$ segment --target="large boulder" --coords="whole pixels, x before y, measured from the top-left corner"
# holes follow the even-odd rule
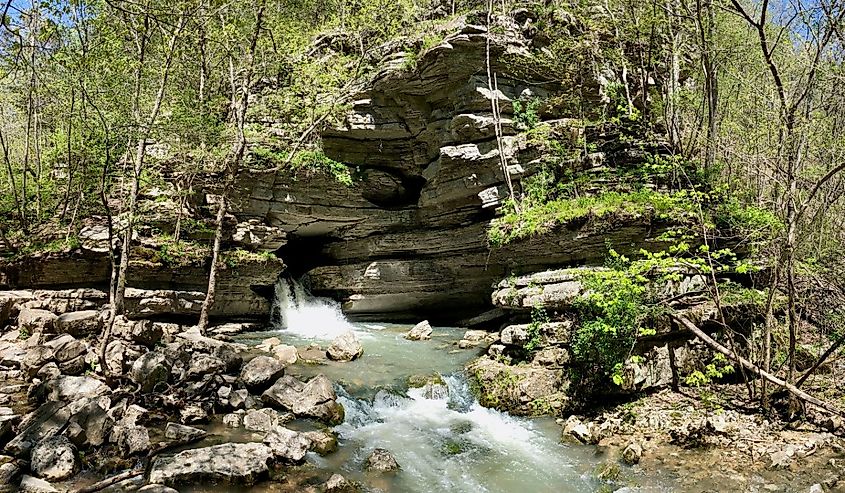
[[[327,351],[328,358],[337,361],[351,361],[356,359],[363,354],[363,347],[353,331],[347,331],[333,340]]]
[[[48,482],[44,480],[30,476],[24,475],[21,480],[17,493],[58,493],[59,491]]]
[[[213,375],[222,373],[226,371],[227,366],[226,362],[219,358],[214,356],[204,354],[194,355],[187,372],[187,377],[193,379],[201,378],[207,375]]]
[[[44,344],[54,351],[54,357],[57,364],[62,373],[73,375],[78,375],[84,372],[85,368],[85,357],[88,352],[89,348],[88,344],[75,338],[68,334],[64,334]]]
[[[138,360],[147,351],[144,347],[121,340],[113,340],[106,346],[105,355],[105,369],[108,375],[113,376],[120,376],[130,371],[134,362]]]
[[[277,359],[272,357],[262,355],[254,358],[248,362],[241,368],[240,379],[247,388],[253,391],[258,392],[265,390],[283,375],[285,366]]]
[[[213,483],[223,483],[233,485],[252,485],[268,474],[270,464],[274,456],[272,449],[265,444],[253,443],[228,443],[220,445],[183,451],[169,458],[157,458],[151,468],[149,482],[174,486],[182,484]]]
[[[149,347],[153,346],[161,340],[163,333],[161,325],[155,323],[150,320],[131,320],[123,316],[116,316],[113,323],[112,332],[114,336]]]
[[[412,328],[405,336],[406,339],[419,341],[420,340],[426,340],[430,339],[432,334],[433,330],[429,322],[426,320],[419,323]]]
[[[140,385],[143,392],[150,392],[154,389],[156,385],[167,383],[171,369],[171,365],[167,358],[163,353],[156,351],[152,351],[143,355],[133,363],[130,373],[130,377],[136,384]]]
[[[325,376],[321,374],[304,383],[291,376],[284,376],[277,380],[275,384],[262,394],[262,399],[267,403],[292,412],[297,416],[314,418],[330,424],[338,424],[343,421],[344,413],[343,407],[336,401],[337,397],[331,383]]]
[[[207,435],[207,433],[203,430],[189,426],[183,425],[177,423],[169,422],[165,428],[165,437],[172,440],[192,441],[197,440]]]
[[[18,326],[21,330],[25,330],[30,333],[39,332],[51,332],[55,329],[58,317],[54,314],[46,310],[23,307],[19,310],[18,319]]]
[[[47,398],[51,401],[61,401],[70,402],[85,398],[94,398],[108,394],[111,390],[106,384],[99,380],[92,377],[84,376],[70,376],[62,375],[45,383],[48,394]]]
[[[61,481],[74,475],[78,470],[79,465],[75,448],[66,437],[60,435],[47,438],[38,443],[31,451],[30,468],[37,477],[52,481]]]
[[[101,327],[100,313],[96,310],[84,310],[65,313],[59,315],[56,321],[56,330],[61,333],[70,334],[77,337],[97,333]]]
[[[277,426],[268,433],[264,439],[264,443],[270,447],[276,459],[282,461],[294,463],[300,463],[304,461],[305,456],[311,445],[310,441],[305,434],[294,431],[281,426]]]
[[[18,457],[27,458],[33,446],[45,438],[55,435],[65,426],[71,415],[69,407],[63,403],[54,401],[45,403],[37,409],[24,417],[19,426],[18,433],[6,446],[6,451]]]
[[[76,406],[80,408],[74,413],[70,419],[70,423],[77,425],[82,432],[75,443],[79,446],[99,447],[105,443],[108,438],[114,424],[114,421],[107,411],[97,399],[88,399],[83,403],[74,403],[72,407]]]

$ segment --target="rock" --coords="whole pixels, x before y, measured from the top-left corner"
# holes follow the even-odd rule
[[[165,428],[165,437],[172,440],[184,440],[191,441],[199,439],[207,435],[205,431],[200,429],[171,422],[168,422]]]
[[[152,465],[149,482],[174,486],[182,484],[194,484],[207,482],[249,486],[264,478],[268,473],[273,454],[272,449],[266,445],[255,443],[228,443],[220,445],[183,451],[169,458],[157,458]]]
[[[264,443],[270,447],[276,459],[293,463],[301,463],[310,447],[311,443],[305,435],[280,426],[276,426],[264,437]]]
[[[46,310],[37,309],[33,309],[22,307],[19,312],[18,317],[18,327],[31,333],[40,332],[54,332],[58,318],[55,314]]]
[[[134,362],[146,353],[146,349],[141,346],[134,345],[122,340],[113,340],[107,345],[105,353],[105,362],[107,374],[111,376],[120,376],[130,371]]]
[[[70,418],[70,409],[63,403],[54,401],[45,403],[33,412],[25,416],[19,426],[18,434],[6,445],[6,450],[18,457],[27,457],[34,446],[42,440],[56,434],[63,428]]]
[[[337,437],[333,432],[327,431],[309,431],[302,434],[310,441],[310,450],[322,456],[327,455],[336,451],[338,447]]]
[[[18,491],[20,493],[58,493],[58,490],[47,481],[30,476],[24,475],[21,480]]]
[[[564,425],[563,434],[573,437],[578,441],[585,444],[590,444],[592,440],[592,434],[588,425],[582,422],[581,420],[574,416],[570,416]]]
[[[20,364],[21,368],[26,372],[27,376],[31,377],[37,374],[40,369],[54,358],[55,354],[53,349],[47,346],[36,346],[28,349],[21,359]]]
[[[171,364],[163,353],[156,351],[152,351],[145,354],[136,360],[132,366],[129,377],[141,387],[141,392],[151,392],[159,384],[166,384],[170,375],[171,368]]]
[[[416,325],[406,334],[405,338],[411,340],[426,340],[430,339],[432,334],[433,330],[431,326],[427,320],[421,322]]]
[[[78,426],[82,430],[83,434],[80,438],[82,444],[93,447],[99,447],[105,443],[114,425],[114,420],[108,415],[107,410],[102,407],[96,400],[90,399],[75,412],[70,418],[70,422]]]
[[[351,361],[356,359],[363,354],[363,347],[355,335],[353,331],[347,331],[333,340],[326,353],[329,359],[337,361]]]
[[[295,346],[289,345],[281,344],[273,347],[272,351],[275,355],[278,360],[285,366],[289,366],[295,363],[298,359],[298,352]]]
[[[152,347],[161,340],[163,333],[161,326],[156,324],[150,320],[130,320],[123,316],[116,316],[112,330],[115,337],[119,337],[127,341],[141,344],[148,347]]]
[[[201,407],[197,405],[191,404],[180,410],[180,421],[184,424],[203,423],[209,421],[208,413]]]
[[[265,403],[278,406],[285,410],[289,410],[299,417],[309,417],[318,419],[330,424],[340,424],[343,420],[344,413],[342,405],[336,402],[337,397],[331,383],[325,376],[321,374],[304,383],[290,376],[283,376],[271,387],[261,395]]]
[[[180,493],[176,490],[168,487],[164,485],[158,484],[149,484],[144,486],[137,490],[137,493]]]
[[[795,453],[795,448],[788,446],[781,451],[774,452],[769,455],[770,462],[769,467],[771,469],[787,469],[792,464]]]
[[[240,379],[247,388],[253,391],[258,392],[265,390],[269,387],[284,374],[284,366],[280,361],[275,358],[267,356],[257,356],[245,364],[241,370]]]
[[[19,491],[16,485],[18,482],[18,478],[21,474],[21,470],[17,463],[10,461],[0,464],[0,493],[14,493]]]
[[[259,410],[248,410],[242,420],[243,425],[246,430],[266,433],[275,428],[278,423],[279,419],[278,413],[272,409],[266,408]]]
[[[65,334],[44,344],[46,346],[51,348],[54,352],[54,357],[60,370],[64,373],[70,375],[78,375],[84,372],[86,368],[84,356],[89,352],[89,346],[85,342],[77,340],[69,334]]]
[[[351,482],[341,475],[334,473],[324,485],[324,493],[353,493],[357,491],[357,488]]]
[[[502,343],[507,345],[522,346],[529,341],[529,336],[528,325],[511,325],[501,331],[500,339]]]
[[[101,328],[101,324],[100,313],[96,310],[84,310],[65,313],[58,316],[55,324],[57,332],[69,334],[78,337],[98,333]]]
[[[386,472],[396,471],[400,469],[400,466],[390,452],[386,449],[376,448],[367,458],[365,462],[365,468],[367,471]]]
[[[69,402],[78,400],[84,398],[94,398],[110,393],[111,389],[101,381],[92,377],[82,376],[65,376],[63,375],[46,382],[46,387],[48,390],[48,399],[52,401],[62,401]]]
[[[809,487],[808,492],[809,493],[824,493],[824,489],[821,484],[817,483],[814,484]]]
[[[226,371],[227,367],[226,363],[222,359],[209,355],[202,354],[198,355],[195,355],[187,372],[188,378],[196,379],[208,375],[220,374]]]
[[[47,381],[59,377],[62,373],[58,365],[54,362],[49,362],[42,366],[38,371],[35,376],[43,381]]]
[[[147,452],[151,449],[151,445],[148,428],[134,424],[117,424],[113,430],[113,436],[117,438],[115,441],[118,447],[122,452],[126,456]]]
[[[40,478],[53,481],[61,481],[69,478],[77,472],[79,466],[75,448],[65,436],[54,436],[43,440],[33,447],[31,452],[30,467],[34,474]]]
[[[243,389],[240,389],[233,392],[229,398],[229,404],[232,408],[237,409],[241,409],[245,407],[248,400],[252,398],[247,390]]]
[[[641,445],[637,442],[631,442],[622,452],[622,457],[625,463],[629,465],[633,465],[638,464],[642,456],[643,450]]]
[[[231,413],[223,416],[223,424],[230,428],[239,428],[241,425],[241,416],[237,414]]]

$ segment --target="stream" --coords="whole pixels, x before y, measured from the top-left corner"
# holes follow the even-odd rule
[[[271,336],[298,347],[316,343],[326,347],[331,339],[344,331],[353,330],[364,347],[364,355],[356,361],[318,365],[296,364],[288,368],[288,373],[306,379],[321,372],[333,381],[346,413],[345,422],[335,428],[339,438],[340,450],[325,457],[309,454],[307,461],[319,470],[337,472],[364,485],[369,491],[402,492],[595,492],[603,485],[594,476],[594,470],[602,461],[593,447],[560,444],[560,427],[550,418],[529,419],[516,417],[480,406],[471,393],[469,383],[462,370],[466,363],[477,356],[481,350],[460,350],[453,344],[463,336],[463,329],[435,326],[432,340],[411,342],[403,337],[411,325],[348,322],[332,300],[310,298],[298,285],[277,291],[277,305],[283,329],[241,334],[236,341],[254,346]],[[402,468],[397,474],[363,473],[363,462],[376,447],[390,450]],[[409,388],[408,379],[412,376],[430,376],[446,385],[425,388]],[[661,487],[638,491],[669,491]]]

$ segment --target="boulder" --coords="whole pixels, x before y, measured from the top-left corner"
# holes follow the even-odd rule
[[[325,376],[321,374],[304,383],[291,376],[284,376],[277,380],[275,384],[262,394],[262,399],[267,403],[292,412],[299,417],[308,417],[318,419],[330,424],[338,424],[342,422],[344,414],[343,407],[336,401],[337,397],[331,383]]]
[[[241,425],[242,419],[241,415],[233,413],[223,415],[222,421],[225,426],[231,428],[239,428]]]
[[[400,466],[394,457],[388,450],[380,448],[376,448],[367,458],[364,465],[367,471],[384,472],[390,472],[399,470]]]
[[[297,362],[298,358],[298,353],[297,348],[291,345],[280,344],[273,347],[272,352],[281,363],[285,366],[289,366]]]
[[[208,413],[200,406],[195,404],[191,404],[180,410],[180,421],[184,424],[190,424],[207,422],[209,418]]]
[[[88,344],[83,341],[78,340],[68,334],[64,334],[44,344],[44,346],[51,348],[54,352],[54,357],[59,369],[65,374],[76,375],[83,373],[86,367],[85,362],[85,356],[89,350]]]
[[[279,421],[279,414],[273,409],[266,408],[259,410],[248,410],[243,417],[242,421],[244,428],[250,431],[261,432],[265,433],[269,432],[276,427]]]
[[[363,347],[356,336],[353,331],[347,331],[333,340],[326,352],[329,359],[337,361],[351,361],[356,359],[363,354]]]
[[[529,325],[512,325],[505,328],[501,331],[500,339],[502,343],[508,345],[522,346],[529,341]]]
[[[179,440],[192,441],[197,440],[207,435],[205,431],[200,429],[172,422],[168,422],[165,428],[165,437],[172,440]]]
[[[257,356],[248,362],[241,368],[240,379],[247,388],[253,391],[258,392],[265,390],[269,387],[284,374],[284,366],[280,361],[275,358],[267,356]]]
[[[27,458],[32,448],[42,440],[58,433],[68,421],[71,414],[69,408],[63,403],[54,401],[45,403],[33,412],[25,416],[19,426],[18,433],[6,446],[5,450],[18,457]]]
[[[120,376],[130,371],[132,364],[145,354],[146,349],[141,346],[135,345],[125,341],[119,340],[113,340],[106,346],[105,359],[106,371],[108,375],[115,376]]]
[[[115,425],[112,435],[118,447],[125,456],[129,456],[141,453],[145,453],[151,449],[151,443],[148,428],[132,423],[122,423]]]
[[[187,372],[187,378],[197,379],[207,375],[219,374],[225,372],[227,367],[226,363],[220,358],[214,356],[203,354],[195,355],[191,362],[190,366]]]
[[[629,465],[634,465],[640,462],[643,453],[643,449],[641,445],[637,442],[631,442],[622,452],[622,457],[624,462]]]
[[[37,477],[52,481],[61,481],[69,478],[77,472],[79,466],[76,449],[65,436],[60,435],[44,439],[34,446],[31,452],[30,468]]]
[[[70,417],[70,422],[77,425],[82,431],[82,436],[80,437],[78,445],[84,445],[94,447],[99,447],[105,443],[114,425],[114,421],[108,413],[97,400],[89,399]]]
[[[358,491],[354,484],[341,475],[334,473],[324,485],[324,493],[353,493]]]
[[[113,335],[127,341],[141,344],[148,347],[152,347],[161,340],[163,333],[161,326],[156,324],[150,320],[131,320],[123,316],[116,316],[114,322],[112,330]]]
[[[130,373],[130,377],[136,384],[140,385],[142,392],[150,392],[159,384],[167,384],[171,369],[171,364],[163,353],[156,351],[152,351],[143,355],[133,363]]]
[[[18,319],[18,327],[31,333],[40,332],[51,332],[55,330],[58,317],[54,314],[46,310],[23,307],[19,310]]]
[[[151,468],[149,482],[154,483],[175,486],[180,484],[217,483],[244,485],[251,485],[264,478],[268,473],[270,464],[274,456],[271,448],[265,444],[253,443],[228,443],[220,445],[183,451],[169,458],[157,458]]]
[[[48,394],[49,401],[61,401],[70,402],[85,398],[93,398],[105,395],[112,391],[106,384],[99,380],[92,377],[84,376],[68,376],[62,375],[45,383]]]
[[[336,451],[338,447],[338,442],[337,437],[332,431],[319,430],[315,431],[304,432],[303,436],[309,440],[310,444],[309,450],[310,450],[322,456],[327,455]]]
[[[17,463],[12,461],[4,461],[0,466],[0,493],[14,493],[19,491],[17,485],[18,479],[21,473],[21,469]]]
[[[18,493],[58,493],[60,492],[47,481],[30,476],[24,475],[21,480],[18,490]]]
[[[30,378],[35,375],[46,364],[54,359],[55,353],[53,349],[47,346],[35,346],[27,349],[26,351],[20,359],[20,366]]]
[[[47,381],[59,377],[62,373],[59,367],[56,363],[51,361],[42,366],[36,373],[35,377],[43,381]]]
[[[412,328],[405,336],[406,339],[413,340],[426,340],[430,339],[432,334],[433,330],[431,326],[427,320],[426,320],[419,323]]]
[[[55,324],[57,332],[68,334],[78,337],[98,333],[101,328],[101,324],[100,313],[96,310],[85,310],[65,313],[58,316]]]
[[[276,460],[294,463],[300,463],[304,461],[305,456],[312,444],[304,434],[280,426],[276,426],[268,433],[264,439],[264,443],[270,447]]]

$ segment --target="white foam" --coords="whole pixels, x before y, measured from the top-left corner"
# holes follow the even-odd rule
[[[314,297],[299,283],[280,278],[275,287],[274,312],[279,315],[278,329],[301,338],[331,340],[350,330],[354,331],[355,327],[347,321],[342,312],[339,303],[327,298]]]

